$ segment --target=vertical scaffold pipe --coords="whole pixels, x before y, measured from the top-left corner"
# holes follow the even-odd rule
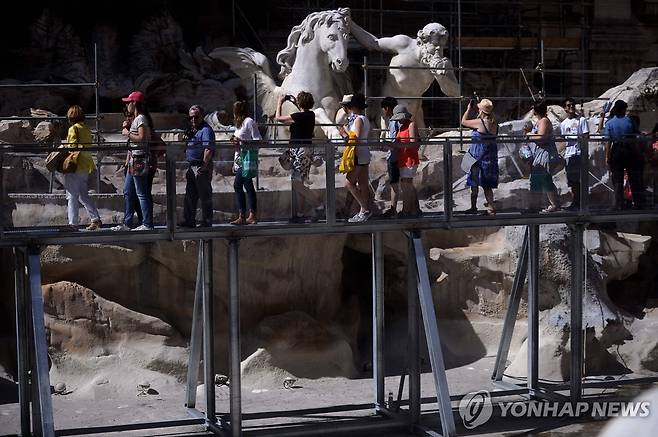
[[[527,387],[531,396],[533,396],[538,388],[538,354],[539,332],[539,311],[538,306],[539,284],[539,237],[540,229],[538,224],[528,225],[529,246],[528,259],[528,323],[527,349],[528,353]]]
[[[229,349],[230,365],[230,425],[232,437],[237,437],[241,435],[241,390],[240,367],[241,359],[240,336],[240,310],[239,287],[239,239],[230,239],[228,246],[228,268],[229,290],[229,337],[230,345]]]
[[[410,233],[408,239],[408,310],[407,314],[408,320],[408,343],[407,358],[409,378],[409,417],[411,431],[420,420],[420,403],[421,399],[420,384],[419,338],[420,333],[419,326],[419,301],[417,288],[418,284],[414,252],[413,241],[414,234]]]
[[[213,309],[212,252],[212,240],[202,240],[203,266],[203,323],[204,365],[204,382],[206,398],[206,422],[213,424],[216,423],[215,388],[214,357],[214,320]]]
[[[28,378],[29,362],[29,349],[28,342],[29,330],[27,325],[28,321],[27,306],[25,300],[26,296],[25,289],[25,265],[24,252],[18,248],[14,248],[15,276],[14,282],[15,290],[16,322],[17,350],[18,378],[18,393],[20,409],[20,415],[21,435],[27,436],[30,435],[30,409],[29,405],[30,399]]]
[[[570,398],[573,403],[580,401],[582,390],[582,378],[584,346],[582,324],[584,282],[585,278],[584,274],[585,270],[585,255],[583,241],[585,226],[581,223],[573,225],[572,230],[573,235],[572,242],[573,246],[572,251],[573,255],[571,279],[572,283],[572,287],[570,299],[571,312],[570,317],[570,340],[571,352],[570,375]]]
[[[385,407],[384,352],[384,287],[384,267],[383,244],[383,235],[381,232],[371,233],[372,273],[372,301],[373,358],[373,377],[375,388],[375,403],[376,409]]]

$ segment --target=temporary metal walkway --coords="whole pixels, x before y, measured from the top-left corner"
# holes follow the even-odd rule
[[[422,232],[437,229],[524,225],[527,229],[521,252],[492,380],[498,388],[494,395],[523,394],[532,398],[574,402],[580,400],[584,386],[582,375],[584,350],[582,319],[582,304],[585,262],[583,232],[589,223],[632,221],[656,221],[658,210],[597,212],[589,210],[586,195],[582,193],[580,211],[548,214],[507,214],[503,211],[495,216],[467,216],[454,213],[451,189],[443,191],[445,210],[415,219],[373,220],[359,224],[350,224],[336,218],[335,205],[336,191],[333,171],[326,172],[326,219],[318,223],[298,224],[270,222],[247,226],[216,225],[208,228],[184,229],[176,227],[175,175],[173,158],[168,158],[166,164],[167,224],[146,232],[65,232],[51,228],[11,228],[0,231],[0,247],[12,247],[14,252],[21,431],[25,435],[33,434],[47,436],[199,424],[216,434],[238,436],[242,434],[244,417],[241,405],[240,365],[241,361],[239,258],[240,239],[271,236],[351,233],[370,234],[372,241],[372,271],[373,377],[375,384],[372,407],[377,420],[280,430],[280,435],[304,435],[372,430],[411,429],[420,434],[437,435],[437,430],[429,430],[421,424],[420,361],[420,320],[422,319],[434,380],[440,423],[440,435],[455,436],[457,432],[449,393],[440,337],[422,240]],[[40,268],[40,251],[43,246],[54,244],[142,243],[173,240],[199,240],[192,330],[190,344],[185,407],[191,418],[158,422],[79,429],[55,429],[52,409]],[[571,245],[572,265],[571,324],[574,334],[571,340],[571,376],[569,386],[547,386],[540,383],[538,375],[539,308],[539,233],[541,224],[568,224],[572,232]],[[384,257],[383,236],[384,232],[404,232],[408,240],[408,381],[409,401],[408,410],[390,409],[385,400],[384,379]],[[228,267],[225,280],[229,283],[229,312],[230,410],[228,415],[218,415],[215,406],[213,307],[213,243],[223,239],[227,244]],[[504,382],[502,378],[526,275],[528,280],[528,383],[520,386]],[[205,409],[197,410],[196,393],[201,356],[206,395]],[[444,187],[452,187],[452,159],[444,159]],[[452,156],[452,144],[448,141],[442,144],[446,158]],[[328,156],[333,156],[334,145],[326,144]],[[569,397],[556,392],[569,389]],[[615,381],[596,385],[613,386]]]

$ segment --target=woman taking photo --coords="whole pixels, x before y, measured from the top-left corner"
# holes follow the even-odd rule
[[[466,184],[471,188],[471,206],[465,213],[477,213],[477,201],[480,187],[482,187],[487,204],[487,215],[495,215],[493,188],[497,188],[499,175],[498,158],[496,139],[498,127],[493,114],[493,103],[488,99],[482,99],[477,105],[477,115],[472,117],[476,109],[471,100],[463,116],[461,122],[463,126],[473,129],[472,134],[472,139],[468,152],[476,161],[472,166],[468,174]]]
[[[82,203],[90,217],[91,223],[85,230],[96,230],[100,228],[102,224],[98,211],[93,201],[88,194],[88,182],[89,174],[93,172],[96,167],[92,158],[88,152],[80,151],[77,160],[76,171],[71,173],[64,173],[64,184],[68,205],[68,220],[70,230],[78,230],[79,220],[79,204]],[[88,147],[92,144],[92,136],[91,132],[84,122],[85,118],[85,114],[79,105],[72,105],[67,112],[67,118],[70,125],[67,137],[67,147],[73,148]]]
[[[238,217],[229,223],[234,225],[257,224],[257,200],[253,180],[258,170],[258,148],[248,148],[249,142],[261,140],[261,136],[254,120],[248,116],[248,105],[246,101],[236,101],[233,106],[234,122],[236,130],[231,138],[236,147],[236,157],[234,167],[235,174],[234,187],[238,209]],[[249,213],[247,217],[247,202],[249,207]]]
[[[275,120],[290,126],[290,153],[292,170],[291,175],[292,187],[296,204],[290,219],[291,223],[304,223],[304,211],[308,208],[314,208],[314,214],[311,220],[317,222],[324,212],[324,206],[319,192],[314,192],[307,186],[310,185],[309,174],[310,168],[314,160],[312,145],[315,126],[315,113],[311,110],[314,105],[313,95],[303,91],[298,93],[297,98],[290,96],[279,96]],[[286,115],[282,115],[282,107],[285,100],[290,100],[300,111]]]

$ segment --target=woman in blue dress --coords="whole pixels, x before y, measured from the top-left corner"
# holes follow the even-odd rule
[[[463,126],[473,129],[472,134],[472,141],[468,152],[475,160],[468,174],[467,183],[471,190],[471,208],[464,212],[468,213],[477,213],[477,202],[479,191],[479,186],[483,188],[486,201],[486,210],[488,215],[495,215],[493,188],[497,188],[499,176],[498,157],[496,138],[498,127],[493,112],[493,103],[488,99],[482,99],[477,105],[477,115],[472,117],[476,110],[471,100],[463,116],[461,122]]]

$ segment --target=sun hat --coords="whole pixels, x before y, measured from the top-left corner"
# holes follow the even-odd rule
[[[394,121],[400,121],[406,119],[411,119],[412,115],[407,109],[408,108],[404,105],[397,105],[393,110],[393,115],[391,116],[391,120]]]
[[[483,112],[490,115],[493,110],[493,104],[491,100],[485,98],[480,100],[480,101],[477,105],[479,109]]]
[[[127,102],[131,102],[144,101],[144,95],[142,92],[138,91],[133,91],[126,97],[122,98],[122,101]]]

